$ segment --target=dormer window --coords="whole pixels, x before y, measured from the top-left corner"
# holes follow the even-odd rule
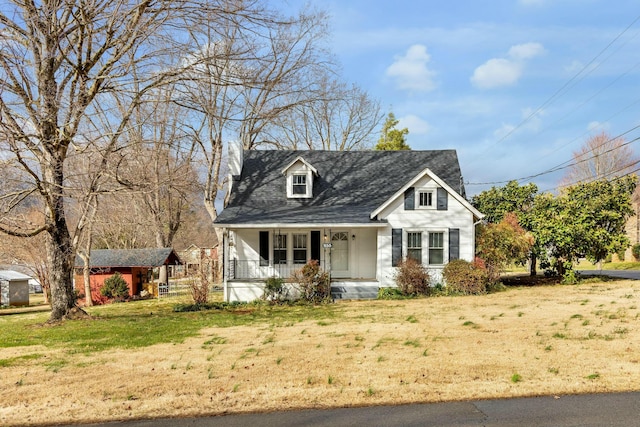
[[[418,196],[418,207],[421,208],[432,208],[434,207],[433,200],[433,191],[431,190],[420,190],[417,192]]]
[[[317,170],[310,164],[301,157],[298,157],[281,171],[286,178],[286,189],[288,198],[309,198],[313,197],[313,177],[318,175]]]
[[[307,196],[307,182],[306,177],[307,179],[306,173],[305,175],[299,174],[293,174],[292,179],[293,179],[292,184],[292,194],[295,196]]]

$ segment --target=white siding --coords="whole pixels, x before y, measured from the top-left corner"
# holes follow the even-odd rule
[[[428,232],[444,232],[444,260],[446,265],[449,257],[449,248],[448,235],[449,229],[459,229],[460,244],[460,258],[469,261],[473,261],[475,254],[474,219],[472,212],[466,207],[449,194],[447,210],[420,209],[416,199],[415,210],[404,210],[404,199],[400,197],[383,210],[378,217],[382,220],[388,220],[388,227],[378,231],[378,255],[379,263],[377,277],[383,287],[395,286],[393,279],[395,269],[391,264],[391,230],[395,228],[403,230],[403,258],[407,253],[407,231],[420,231],[425,232],[422,242],[423,260],[427,260],[428,242]],[[436,189],[436,185],[428,176],[415,184],[415,193],[417,198],[420,189]],[[443,265],[439,266],[428,266],[434,282],[441,282],[441,272]],[[434,192],[434,206],[436,201]]]

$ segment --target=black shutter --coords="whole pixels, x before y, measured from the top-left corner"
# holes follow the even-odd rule
[[[448,192],[443,188],[439,187],[438,189],[437,187],[437,210],[447,210],[448,208]]]
[[[405,191],[404,196],[404,209],[407,210],[414,210],[415,208],[415,189],[414,187],[410,187]]]
[[[392,265],[394,268],[397,264],[401,262],[402,258],[402,236],[403,232],[402,229],[392,229]]]
[[[321,242],[320,231],[311,231],[311,237],[310,235],[311,245],[311,254],[310,259],[320,261],[320,248]]]
[[[459,229],[455,228],[456,229],[449,229],[449,261],[455,260],[459,259],[460,254],[459,239]]]
[[[269,231],[259,231],[259,248],[260,262],[260,266],[269,266],[269,255],[270,251],[269,244]]]

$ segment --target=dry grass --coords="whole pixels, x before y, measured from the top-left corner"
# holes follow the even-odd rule
[[[131,350],[112,350],[86,355],[38,347],[4,348],[2,358],[23,357],[10,366],[0,367],[0,424],[21,425],[157,417],[363,405],[636,390],[640,389],[640,288],[632,281],[574,286],[521,287],[486,296],[450,297],[396,301],[342,302],[346,308],[338,319],[208,329],[181,344],[166,344]]]

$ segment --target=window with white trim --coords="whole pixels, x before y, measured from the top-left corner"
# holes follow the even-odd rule
[[[307,261],[307,234],[292,234],[293,242],[293,260],[294,264],[305,264]]]
[[[418,207],[421,208],[431,208],[434,206],[433,203],[433,191],[418,191],[418,196],[417,194],[418,201]]]
[[[417,262],[422,263],[422,232],[407,232],[407,258],[416,260]]]
[[[273,254],[274,252],[274,264],[287,264],[287,234],[275,234],[273,239],[274,247]]]
[[[444,232],[429,232],[429,249],[428,247],[429,254],[429,265],[440,265],[444,264]]]
[[[292,174],[292,194],[295,196],[307,196],[307,174]]]

